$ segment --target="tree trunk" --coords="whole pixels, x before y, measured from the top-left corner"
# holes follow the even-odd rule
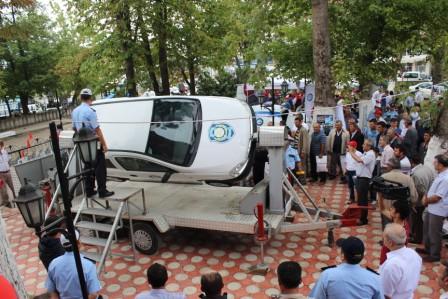
[[[435,129],[435,135],[448,141],[448,107],[443,106],[439,116],[438,122],[437,120],[437,125]]]
[[[19,95],[20,97],[20,101],[23,115],[24,114],[29,114],[28,104],[29,102],[29,95],[26,93],[20,93]]]
[[[13,286],[16,291],[19,298],[28,298],[24,285],[16,264],[15,259],[8,241],[6,231],[6,225],[4,221],[0,211],[0,272]]]
[[[313,36],[313,58],[315,78],[315,104],[323,106],[334,106],[335,104],[333,94],[333,89],[331,73],[331,61],[330,40],[328,10],[328,0],[312,0],[312,14]]]
[[[442,82],[443,78],[443,74],[444,64],[446,57],[446,47],[445,49],[446,44],[442,43],[440,46],[435,49],[434,50],[432,54],[432,76],[433,84],[436,84]]]
[[[121,8],[118,12],[116,17],[121,41],[122,50],[125,56],[124,61],[125,66],[126,84],[127,96],[132,97],[138,96],[137,91],[135,76],[135,72],[133,52],[132,45],[132,35],[130,15],[129,5],[125,1]]]
[[[196,95],[195,76],[195,67],[194,62],[192,58],[190,58],[188,62],[189,79],[190,85],[189,83],[190,93],[192,95]]]
[[[162,83],[161,95],[169,95],[170,93],[169,71],[168,66],[167,43],[167,10],[166,6],[164,2],[159,0],[156,6],[158,15],[156,24],[158,41],[159,46],[159,50],[158,54],[159,60],[160,75]]]
[[[142,30],[142,40],[145,60],[149,78],[152,84],[155,94],[158,95],[160,94],[160,89],[159,84],[155,71],[155,66],[153,58],[152,59],[151,48],[150,43],[148,35],[146,31]]]
[[[9,99],[7,98],[6,97],[5,102],[7,107],[8,113],[8,117],[12,117],[11,108],[10,109]]]

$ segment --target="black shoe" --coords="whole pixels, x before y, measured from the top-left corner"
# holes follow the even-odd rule
[[[86,196],[89,198],[95,196],[97,193],[97,191],[93,191],[91,192],[86,192]]]
[[[107,191],[107,189],[104,193],[100,193],[99,196],[100,198],[104,198],[109,197],[115,194],[113,191]]]

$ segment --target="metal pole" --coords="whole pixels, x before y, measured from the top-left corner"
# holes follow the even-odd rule
[[[272,75],[272,108],[271,106],[272,110],[272,126],[275,126],[275,95],[274,82],[274,78]]]
[[[60,122],[60,129],[63,130],[62,117],[61,111],[60,108],[60,101],[59,99],[57,89],[55,92],[57,102],[57,106],[58,114]]]
[[[67,230],[69,234],[69,238],[72,245],[78,276],[80,283],[81,291],[84,299],[88,299],[88,292],[83,270],[82,265],[79,249],[77,243],[75,230],[71,213],[71,203],[69,191],[68,181],[66,176],[64,172],[62,160],[60,153],[59,140],[58,136],[55,122],[51,122],[49,125],[51,135],[51,139],[56,165],[56,167],[59,179],[64,207],[64,213]]]

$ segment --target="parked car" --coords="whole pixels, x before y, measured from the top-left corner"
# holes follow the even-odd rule
[[[162,96],[158,97],[118,98],[113,101],[100,99],[92,104],[98,115],[99,122],[108,144],[109,150],[107,157],[108,175],[116,177],[133,177],[149,179],[166,179],[170,177],[186,180],[223,181],[227,182],[239,180],[247,175],[250,171],[256,144],[254,137],[257,128],[253,110],[246,103],[233,98],[196,96]]]
[[[408,71],[410,72],[405,72],[399,77],[397,79],[398,82],[405,81],[430,81],[431,79],[431,77],[424,73],[416,71]]]
[[[413,85],[409,87],[409,91],[416,91],[417,86],[422,93],[424,98],[431,98],[431,94],[432,92],[433,86],[432,82],[424,82]]]

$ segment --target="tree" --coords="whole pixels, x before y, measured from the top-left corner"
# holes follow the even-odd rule
[[[228,73],[224,71],[220,71],[216,77],[212,77],[209,73],[205,72],[199,76],[199,81],[198,94],[201,95],[216,96],[220,96],[235,97],[236,90],[237,84],[237,80],[235,76]]]
[[[315,88],[315,101],[316,105],[330,106],[334,106],[333,86],[331,74],[331,63],[330,34],[329,27],[328,4],[328,0],[312,0],[312,16],[313,38],[313,58],[314,66]]]
[[[55,75],[52,71],[56,63],[55,46],[55,42],[49,30],[50,24],[48,19],[38,12],[36,8],[31,6],[25,8],[17,7],[12,5],[8,15],[3,11],[0,25],[4,28],[8,27],[10,34],[9,38],[5,37],[1,39],[0,58],[3,62],[3,79],[6,90],[6,94],[11,98],[20,97],[21,106],[24,114],[29,113],[28,106],[29,99],[36,94],[42,94],[54,88],[57,80]]]

